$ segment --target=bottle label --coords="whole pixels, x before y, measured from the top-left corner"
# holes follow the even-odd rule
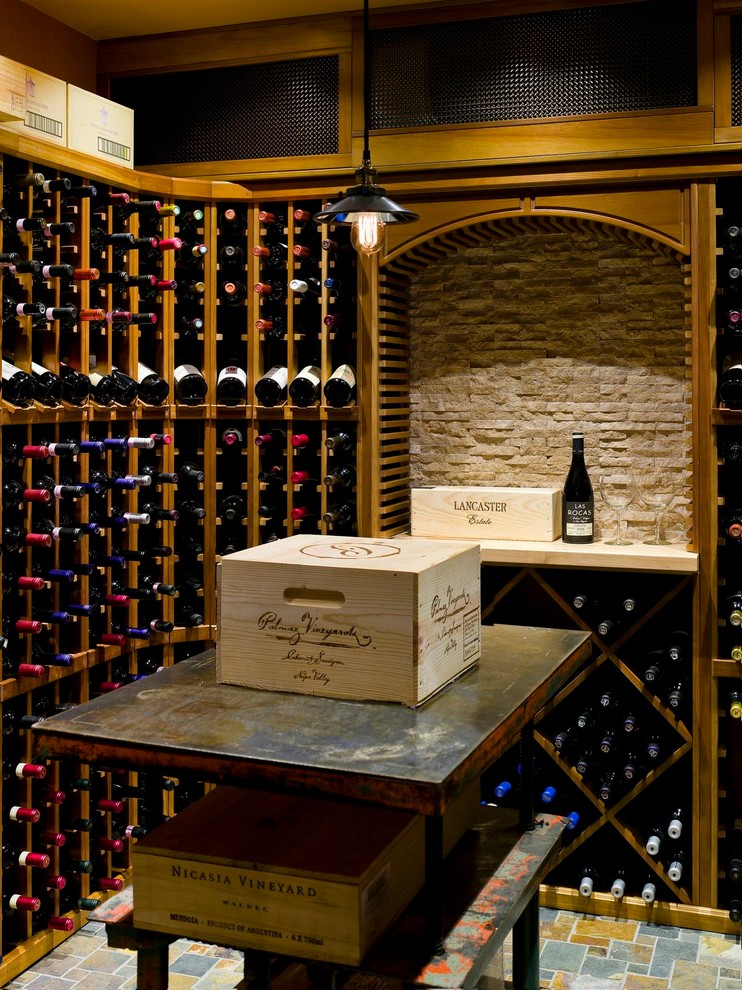
[[[198,377],[202,377],[200,370],[191,364],[182,364],[174,369],[173,375],[176,382],[179,382],[188,376],[193,375]]]
[[[589,537],[594,535],[594,503],[590,501],[566,501],[565,506],[565,537]]]
[[[263,377],[274,380],[281,389],[286,388],[288,383],[288,369],[283,366],[274,366],[267,371]]]
[[[313,366],[306,366],[297,374],[296,378],[303,378],[309,381],[314,387],[319,386],[321,380],[319,367]]]
[[[242,385],[246,387],[247,383],[247,376],[244,370],[235,366],[227,366],[220,371],[217,380],[217,388],[224,380],[235,378],[239,380]]]
[[[348,364],[339,365],[332,374],[330,380],[337,379],[343,380],[352,388],[356,383],[356,376],[353,367]]]

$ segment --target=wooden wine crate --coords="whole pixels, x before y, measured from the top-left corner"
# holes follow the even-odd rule
[[[67,88],[68,134],[68,146],[78,151],[125,166],[133,168],[134,113],[131,109],[70,84]]]
[[[13,119],[2,125],[8,130],[23,134],[27,137],[54,143],[60,146],[67,146],[67,84],[62,80],[33,68],[14,63],[13,73],[14,79],[20,74],[20,99],[14,101],[16,112]],[[4,71],[7,60],[2,60],[0,75]],[[14,87],[19,84],[14,80]]]
[[[411,490],[411,532],[413,536],[469,539],[474,540],[522,540],[552,542],[561,536],[561,490],[556,488],[482,487],[469,486],[434,486]]]
[[[222,557],[218,600],[217,679],[223,683],[348,699],[393,701],[415,707],[478,661],[480,654],[480,547],[436,540],[340,538],[302,534]]]
[[[222,785],[138,842],[133,851],[135,925],[141,928],[310,959],[356,965],[411,900],[424,882],[424,819],[416,814],[334,800],[256,791]]]
[[[24,67],[13,60],[0,56],[0,122],[19,121],[23,119],[25,107],[25,76]]]

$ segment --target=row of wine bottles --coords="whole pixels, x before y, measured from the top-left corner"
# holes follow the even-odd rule
[[[115,367],[108,375],[93,370],[87,375],[61,363],[58,374],[32,362],[31,373],[26,372],[4,359],[2,365],[2,397],[19,408],[26,408],[36,401],[45,406],[54,407],[64,401],[76,406],[84,405],[91,399],[103,406],[119,405],[132,406],[137,399],[147,405],[160,405],[168,398],[170,390],[168,383],[142,362],[138,363],[136,380]],[[356,395],[355,369],[345,363],[336,368],[321,388],[321,372],[317,366],[307,365],[290,380],[286,366],[274,366],[254,384],[255,397],[261,406],[272,407],[283,403],[290,397],[292,405],[304,408],[320,403],[321,396],[330,407],[350,406]],[[190,364],[182,364],[174,369],[175,399],[185,404],[202,404],[208,396],[208,383],[201,370]],[[216,402],[225,405],[245,404],[247,397],[247,374],[242,368],[231,365],[219,371],[216,384]]]

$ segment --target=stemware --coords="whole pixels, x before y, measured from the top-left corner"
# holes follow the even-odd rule
[[[623,511],[634,499],[636,492],[635,478],[629,469],[617,468],[605,471],[600,478],[600,490],[603,501],[612,508],[616,509],[616,534],[614,539],[604,541],[608,545],[623,546],[631,545],[632,541],[622,537],[621,531],[622,515]]]
[[[639,489],[640,498],[645,505],[654,511],[654,521],[653,536],[643,542],[648,545],[669,545],[670,541],[661,538],[660,531],[660,519],[662,514],[669,506],[674,498],[675,488],[675,481],[670,471],[650,471],[642,474]]]

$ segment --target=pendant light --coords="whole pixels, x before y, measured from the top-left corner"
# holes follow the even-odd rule
[[[370,97],[367,71],[370,53],[369,34],[369,0],[363,0],[363,110],[364,144],[362,164],[356,171],[357,184],[349,188],[343,198],[315,215],[313,219],[318,223],[331,223],[351,226],[351,243],[359,253],[370,255],[378,253],[383,245],[386,224],[411,222],[419,219],[418,215],[401,207],[387,196],[385,189],[375,183],[377,172],[371,164],[368,121],[370,114]]]

